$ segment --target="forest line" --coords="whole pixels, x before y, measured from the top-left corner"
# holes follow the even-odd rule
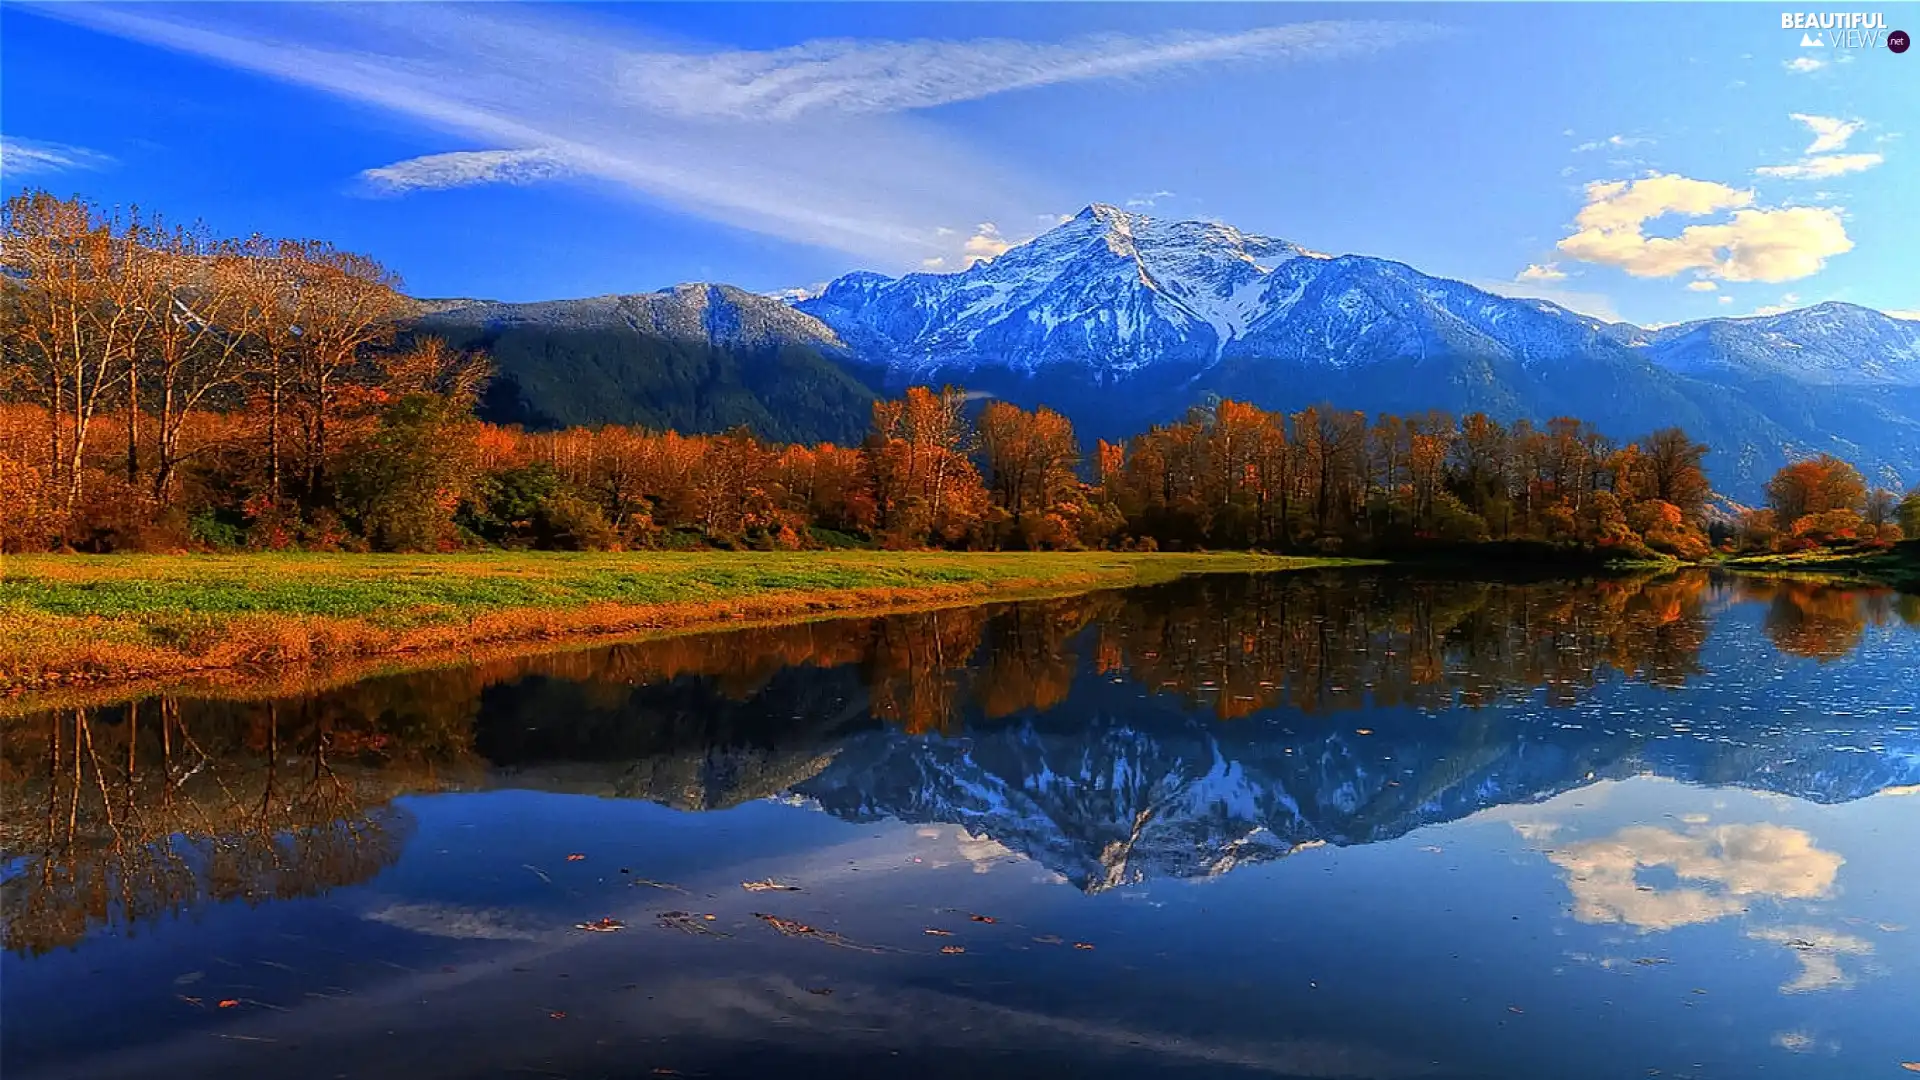
[[[433,552],[493,547],[586,550],[710,547],[785,550],[853,546],[974,550],[1245,549],[1355,554],[1518,540],[1608,556],[1695,559],[1720,551],[1790,551],[1830,544],[1873,547],[1920,535],[1920,493],[1874,488],[1848,463],[1825,456],[1785,466],[1768,487],[1769,505],[1732,520],[1711,513],[1705,448],[1674,426],[1622,444],[1575,418],[1505,423],[1483,414],[1368,415],[1323,404],[1285,413],[1225,399],[1121,442],[1083,445],[1064,415],[994,400],[977,409],[960,388],[915,387],[873,406],[870,432],[857,446],[776,444],[747,433],[691,434],[614,426],[533,432],[481,422],[474,409],[489,374],[486,359],[405,332],[414,305],[378,261],[316,241],[226,238],[31,190],[6,202],[0,235],[0,551],[344,550]]]

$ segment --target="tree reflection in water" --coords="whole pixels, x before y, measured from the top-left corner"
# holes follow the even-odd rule
[[[388,804],[396,794],[442,787],[439,733],[405,721],[419,714],[369,710],[370,701],[347,694],[338,701],[237,703],[159,699],[111,708],[62,710],[10,723],[0,764],[5,822],[0,838],[7,869],[0,891],[6,949],[32,954],[71,944],[98,930],[122,930],[211,901],[290,899],[368,880],[396,859],[410,827],[405,815]],[[467,743],[471,712],[458,718],[457,746]]]
[[[1208,724],[1282,710],[1305,718],[1373,707],[1463,711],[1446,749],[1379,813],[1397,815],[1499,755],[1469,750],[1475,739],[1508,747],[1515,735],[1471,719],[1490,706],[1542,693],[1548,706],[1573,706],[1610,679],[1676,689],[1699,675],[1713,610],[1729,602],[1765,603],[1764,634],[1781,652],[1829,661],[1859,647],[1867,628],[1895,619],[1920,626],[1920,600],[1892,592],[1777,579],[1716,580],[1704,572],[1577,581],[1487,582],[1404,574],[1319,572],[1193,578],[1153,588],[657,640],[377,678],[292,696],[164,697],[111,707],[58,710],[11,722],[0,757],[6,815],[0,845],[6,947],[36,953],[207,902],[308,896],[369,879],[395,860],[410,825],[395,795],[504,783],[652,798],[684,809],[708,809],[786,790],[822,772],[852,733],[875,729],[955,737],[969,724],[1044,713],[1070,726],[1069,696],[1128,681],[1157,705]],[[1354,836],[1392,831],[1356,810]]]

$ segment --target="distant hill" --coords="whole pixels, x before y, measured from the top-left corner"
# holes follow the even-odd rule
[[[781,302],[723,285],[690,285],[652,294],[521,304],[474,301],[425,301],[412,330],[437,335],[462,348],[485,348],[499,371],[481,406],[485,419],[540,429],[618,423],[695,432],[719,432],[743,424],[767,439],[856,442],[867,430],[874,391],[856,376],[861,367],[832,331]]]

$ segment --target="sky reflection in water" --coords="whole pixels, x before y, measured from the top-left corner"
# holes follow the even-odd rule
[[[1911,880],[1920,831],[1920,602],[1889,593],[1698,576],[1610,582],[1475,583],[1373,573],[1194,580],[1126,593],[666,641],[382,679],[257,700],[181,696],[10,720],[5,743],[5,1069],[7,1076],[554,1076],[748,1075],[841,1067],[865,1075],[1523,1076],[1892,1076],[1920,1056],[1920,891]],[[798,883],[800,892],[747,892],[742,881]],[[575,929],[606,915],[627,923],[613,934]]]

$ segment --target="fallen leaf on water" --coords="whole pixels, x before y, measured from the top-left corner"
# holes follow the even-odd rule
[[[242,1003],[237,999],[223,999],[218,1002],[218,1007],[223,1009],[236,1007]]]
[[[954,945],[949,945],[941,947],[940,953],[949,955],[962,954],[966,951],[964,946]]]
[[[1063,939],[1055,935],[1041,935],[1031,938],[1035,942],[1045,944],[1055,945],[1063,943]]]
[[[594,921],[575,924],[578,929],[593,932],[612,932],[626,928],[624,922],[609,916]]]
[[[1356,729],[1356,735],[1367,736],[1373,734],[1373,729],[1360,728],[1362,729]]]
[[[1516,1015],[1523,1014],[1524,1010],[1516,1006],[1509,1006],[1508,1011]]]
[[[1668,958],[1660,957],[1647,957],[1634,959],[1633,963],[1640,966],[1652,966],[1672,963]]]
[[[571,862],[581,861],[585,860],[587,856],[583,853],[571,853],[566,856],[566,861]]]
[[[1441,846],[1428,845],[1420,848],[1420,851],[1428,853],[1442,853],[1444,850]]]
[[[865,952],[876,953],[891,951],[879,947],[857,943],[831,931],[816,929],[806,924],[765,913],[755,912],[754,916],[785,936],[805,937],[839,947]]]
[[[657,914],[657,925],[666,928],[674,928],[692,934],[725,938],[731,935],[702,924],[715,919],[713,915],[696,915],[683,911],[666,911]]]
[[[1079,950],[1092,950],[1096,947],[1092,944],[1087,942],[1073,942],[1073,948]]]
[[[834,991],[830,988],[821,987],[823,988],[808,988],[808,993],[821,996],[830,996]]]
[[[566,1017],[566,1013],[563,1011],[553,1011],[549,1013],[551,1019],[562,1019]]]
[[[771,878],[757,881],[741,882],[741,888],[754,892],[779,891],[801,891],[799,886],[775,882]]]
[[[971,921],[979,923],[992,924],[997,921],[994,917],[978,914],[974,914],[970,916]]]
[[[1901,1068],[1907,1071],[1920,1073],[1920,1061],[1901,1062]]]
[[[185,995],[176,995],[177,999],[196,1007],[204,1007],[203,999]]]
[[[774,929],[784,934],[791,935],[803,935],[815,933],[814,928],[800,922],[786,919],[766,913],[754,913],[756,917],[766,922]]]
[[[952,932],[941,929],[933,928],[928,928],[923,931],[926,935],[943,937],[952,936]]]

